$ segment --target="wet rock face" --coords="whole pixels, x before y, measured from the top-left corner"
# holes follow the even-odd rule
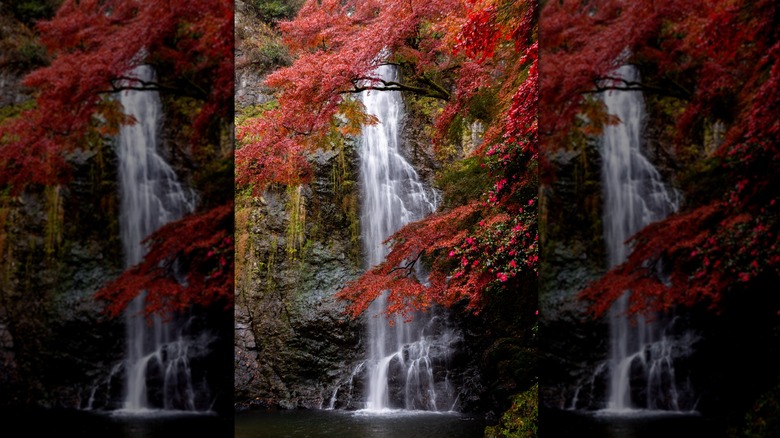
[[[315,182],[301,189],[301,205],[305,205],[304,242],[298,247],[289,245],[290,211],[291,194],[280,191],[267,193],[251,207],[246,272],[239,273],[236,294],[236,330],[235,361],[236,401],[241,404],[257,403],[287,407],[319,407],[327,403],[333,389],[327,386],[338,379],[362,352],[360,339],[362,327],[359,321],[351,321],[344,312],[346,304],[336,299],[335,293],[360,273],[358,255],[359,242],[350,232],[352,225],[341,204],[335,203],[331,177],[336,158],[334,154],[324,153],[312,159],[317,168]]]
[[[22,77],[20,74],[6,71],[0,71],[0,108],[21,103],[28,99],[29,97],[25,90],[18,85],[21,81]]]
[[[604,321],[591,319],[587,313],[587,304],[576,299],[577,292],[604,273],[606,263],[605,246],[602,239],[601,206],[600,161],[597,139],[591,139],[580,150],[562,150],[548,154],[548,159],[555,169],[555,181],[542,189],[548,225],[542,248],[545,264],[539,279],[540,337],[540,400],[545,407],[566,408],[575,403],[579,406],[595,405],[603,400],[607,376],[593,370],[607,356],[608,327]]]
[[[0,405],[35,405],[45,407],[78,407],[87,401],[92,381],[100,376],[105,366],[121,355],[122,347],[115,334],[122,332],[121,324],[106,318],[102,304],[95,301],[92,296],[99,286],[118,273],[121,260],[112,243],[118,238],[112,216],[116,202],[115,177],[112,151],[107,143],[89,152],[75,152],[65,157],[73,167],[69,184],[53,187],[32,186],[19,195],[0,190],[0,334]],[[31,100],[30,91],[21,86],[21,79],[38,63],[32,58],[21,59],[24,52],[8,52],[0,69],[0,117],[13,117]],[[35,46],[33,33],[5,8],[0,8],[0,39]]]
[[[359,274],[356,262],[348,258],[350,239],[342,233],[344,228],[323,219],[306,227],[323,227],[329,231],[320,235],[307,238],[306,246],[296,258],[286,251],[285,236],[286,219],[282,194],[266,193],[263,197],[268,205],[257,209],[250,234],[252,251],[248,256],[247,268],[256,274],[238,283],[236,293],[236,315],[235,370],[236,402],[243,405],[256,403],[284,407],[318,407],[327,402],[332,389],[324,386],[336,379],[361,352],[360,343],[361,325],[344,314],[345,304],[335,298],[334,293]]]
[[[355,182],[355,143],[348,140],[341,154],[336,144],[333,150],[315,152],[309,158],[315,173],[314,181],[299,188],[279,188],[237,199],[237,266],[236,270],[234,366],[235,402],[237,407],[270,406],[286,408],[327,406],[333,390],[333,384],[349,372],[354,361],[362,355],[362,324],[349,319],[344,312],[346,304],[336,299],[334,294],[360,273],[360,245],[357,220],[358,190]],[[263,104],[272,99],[270,92],[262,83],[264,77],[249,65],[236,65],[236,111],[252,106]],[[237,30],[244,29],[248,35],[261,25],[240,1],[236,9]],[[239,37],[236,49],[237,59],[241,58],[245,48]]]
[[[110,217],[115,198],[110,157],[104,157],[104,167],[97,165],[97,156],[88,155],[70,157],[74,166],[72,182],[55,190],[33,188],[18,197],[6,197],[1,208],[5,210],[5,223],[0,228],[7,236],[0,263],[3,281],[0,297],[5,304],[0,311],[1,331],[0,357],[4,365],[0,369],[0,404],[27,404],[48,407],[83,407],[87,403],[93,382],[99,379],[122,354],[122,322],[107,318],[102,304],[94,300],[93,295],[101,285],[118,274],[121,257],[113,246],[117,239],[115,225]]]
[[[246,215],[245,223],[237,225],[237,241],[246,245],[239,249],[236,275],[234,369],[236,406],[262,406],[319,408],[327,405],[334,389],[332,385],[343,376],[362,353],[360,321],[353,321],[344,313],[346,304],[335,297],[335,293],[360,273],[360,241],[357,235],[357,186],[349,176],[355,173],[354,143],[344,145],[343,155],[336,151],[319,151],[309,157],[316,174],[311,184],[298,188],[269,190],[261,195],[237,200],[237,218]]]

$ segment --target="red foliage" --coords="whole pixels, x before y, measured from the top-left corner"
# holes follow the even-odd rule
[[[454,278],[445,278],[439,274],[441,269],[447,266],[434,266],[427,287],[422,286],[414,276],[413,263],[421,258],[437,258],[435,263],[451,266],[446,257],[439,257],[441,252],[449,250],[466,238],[468,228],[479,214],[480,206],[475,202],[446,212],[436,213],[423,220],[408,225],[392,236],[388,241],[393,243],[392,250],[383,263],[367,272],[359,281],[354,282],[338,293],[341,298],[351,301],[350,312],[353,316],[357,316],[367,309],[371,302],[385,290],[389,289],[390,293],[387,300],[389,312],[401,312],[407,315],[413,310],[425,310],[431,303],[452,304],[463,298],[478,302],[477,290],[463,287],[467,282],[486,282],[479,276],[463,275],[464,272],[471,273],[467,265],[460,270],[461,274]]]
[[[297,58],[292,66],[277,70],[266,79],[267,84],[277,90],[278,109],[269,111],[237,128],[237,137],[243,144],[236,154],[237,178],[240,185],[254,185],[260,192],[271,183],[294,184],[305,182],[310,170],[304,158],[307,152],[319,147],[327,147],[326,135],[333,130],[356,134],[364,123],[369,122],[358,103],[345,97],[363,86],[384,86],[371,76],[377,66],[391,61],[412,64],[423,82],[429,73],[449,67],[450,58],[437,32],[460,20],[464,9],[463,0],[413,0],[406,2],[383,0],[357,1],[309,0],[294,21],[280,23],[286,43],[294,50]],[[442,92],[423,85],[417,87],[424,92]],[[344,116],[337,121],[336,114]]]
[[[64,158],[68,152],[89,147],[89,141],[97,136],[115,133],[119,123],[127,122],[110,96],[126,73],[139,64],[167,66],[172,70],[172,79],[153,86],[163,91],[189,95],[202,99],[204,104],[195,120],[196,136],[202,135],[206,126],[217,116],[224,118],[231,107],[233,93],[232,28],[232,2],[225,0],[180,0],[163,2],[131,1],[66,0],[52,21],[38,23],[41,40],[52,58],[51,65],[34,71],[25,78],[24,84],[36,91],[36,107],[0,126],[0,185],[10,185],[19,192],[28,184],[54,184],[66,181],[68,168]]]
[[[494,6],[489,6],[482,9],[470,10],[468,18],[460,33],[459,37],[460,43],[454,48],[458,50],[462,49],[468,57],[483,62],[487,59],[493,57],[496,45],[501,34],[498,26],[495,20],[496,10]]]
[[[598,134],[598,125],[606,121],[598,102],[588,97],[611,71],[624,62],[635,62],[646,73],[642,84],[633,84],[646,92],[679,98],[683,109],[675,126],[677,143],[685,146],[704,123],[718,120],[727,126],[726,138],[712,155],[723,164],[716,172],[731,188],[723,195],[717,190],[686,210],[645,228],[634,237],[635,248],[628,260],[584,291],[581,296],[594,302],[593,311],[599,315],[626,289],[633,290],[631,312],[667,309],[677,304],[692,305],[703,301],[716,308],[726,292],[758,280],[780,277],[777,237],[780,230],[777,208],[778,181],[780,86],[779,31],[773,19],[778,14],[776,1],[729,1],[699,0],[685,3],[669,1],[601,2],[597,5],[578,0],[548,3],[541,13],[545,24],[541,92],[545,150],[552,151],[566,143],[566,136],[579,129]],[[663,261],[669,281],[662,281],[655,267]],[[592,124],[584,124],[577,114],[585,114]]]
[[[296,135],[292,126],[298,126],[294,121],[284,121],[285,115],[289,118],[295,117],[295,113],[288,115],[278,110],[267,111],[263,116],[244,128],[239,130],[237,137],[245,143],[236,154],[236,182],[239,186],[252,184],[256,184],[258,190],[262,190],[265,186],[276,183],[281,184],[297,184],[307,182],[310,170],[304,154],[306,149],[294,139]]]
[[[502,114],[487,128],[484,145],[474,153],[481,155],[495,182],[485,201],[476,202],[432,215],[418,222],[407,225],[388,240],[392,247],[386,261],[340,292],[339,296],[350,301],[349,311],[353,315],[361,314],[382,291],[388,290],[388,313],[400,313],[409,318],[412,310],[424,310],[434,303],[447,306],[466,300],[468,309],[478,313],[489,299],[489,290],[536,295],[535,278],[539,265],[538,249],[536,164],[538,151],[537,116],[538,95],[537,52],[534,3],[495,1],[475,2],[460,33],[456,51],[464,51],[472,60],[463,63],[456,93],[437,123],[441,132],[481,87],[496,87]],[[412,262],[420,258],[430,263],[430,273],[425,286],[415,277]],[[516,37],[515,44],[497,45],[498,36]],[[491,34],[492,41],[478,41],[476,35]],[[497,76],[504,80],[496,84],[488,78]],[[481,73],[470,77],[475,70]]]
[[[162,2],[134,0],[65,0],[54,19],[38,24],[40,39],[51,57],[51,65],[32,71],[23,82],[35,92],[35,107],[0,125],[0,187],[11,187],[16,194],[33,184],[47,185],[67,182],[69,169],[67,158],[70,153],[102,145],[104,137],[117,134],[119,124],[130,122],[110,95],[123,87],[147,88],[197,98],[202,103],[193,122],[193,155],[211,147],[201,137],[212,134],[214,122],[231,116],[233,93],[233,2],[226,0],[173,0]],[[149,289],[147,310],[153,312],[180,308],[188,303],[206,304],[221,300],[228,304],[232,293],[232,207],[230,203],[166,226],[151,237],[151,251],[145,260],[103,288],[99,297],[113,300],[108,309],[116,315],[142,289]],[[125,75],[139,64],[150,64],[165,73],[156,84],[123,81]],[[176,257],[187,270],[185,286],[174,279],[171,264]]]
[[[486,287],[519,289],[521,272],[535,272],[538,268],[536,217],[536,174],[537,140],[536,105],[538,100],[535,2],[500,0],[412,0],[408,1],[372,0],[367,1],[309,0],[294,21],[279,24],[286,41],[297,57],[292,66],[278,70],[267,78],[267,84],[277,89],[277,106],[238,129],[238,137],[244,145],[237,152],[237,172],[239,184],[251,184],[259,191],[274,183],[289,184],[303,183],[311,172],[304,159],[308,150],[327,146],[329,132],[358,134],[361,125],[373,122],[365,116],[359,103],[344,97],[364,87],[382,88],[395,87],[448,101],[436,122],[438,134],[446,132],[456,115],[464,113],[479,91],[490,89],[497,95],[499,114],[486,131],[484,145],[476,154],[483,155],[496,184],[485,202],[477,202],[435,214],[422,221],[409,225],[390,238],[393,248],[386,261],[338,294],[352,303],[349,309],[354,316],[364,311],[382,290],[389,289],[388,311],[409,315],[411,309],[425,309],[433,303],[451,305],[465,298],[476,312],[484,304]],[[376,67],[387,62],[400,64],[412,75],[399,84],[386,84],[370,76]],[[427,286],[420,285],[407,262],[423,257],[432,265]],[[465,266],[454,261],[455,253],[468,262]]]
[[[115,317],[142,291],[146,291],[145,312],[163,314],[188,308],[194,304],[205,306],[221,304],[227,309],[232,307],[234,276],[233,203],[196,214],[191,214],[179,221],[165,225],[144,240],[149,246],[149,252],[144,260],[104,286],[96,294],[97,298],[108,302],[107,311]],[[182,270],[183,282],[176,278]]]

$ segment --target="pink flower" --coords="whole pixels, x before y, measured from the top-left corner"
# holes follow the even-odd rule
[[[449,257],[451,257],[455,256],[455,251],[453,250],[452,249],[449,253]]]
[[[513,267],[511,268],[516,268],[517,266],[516,262],[514,261],[516,260],[512,260],[509,262],[509,266]]]
[[[498,272],[497,277],[501,282],[505,282],[507,281],[507,277],[505,273],[499,273]]]

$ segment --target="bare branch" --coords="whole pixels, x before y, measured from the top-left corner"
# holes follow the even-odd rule
[[[594,89],[583,92],[582,94],[595,94],[613,90],[622,91],[637,91],[646,92],[662,96],[672,97],[685,100],[690,100],[690,92],[682,87],[675,83],[677,89],[664,88],[650,85],[634,81],[628,81],[622,78],[610,77],[605,77],[594,80]],[[605,85],[606,81],[615,84],[615,85]],[[621,83],[623,85],[617,85]]]
[[[414,93],[422,96],[434,98],[446,101],[450,100],[450,94],[441,87],[426,79],[420,78],[420,81],[432,86],[430,88],[418,87],[394,81],[387,81],[379,78],[363,77],[352,79],[353,88],[349,90],[343,91],[340,93],[358,93],[369,90],[386,91],[405,91]],[[361,82],[369,82],[369,85],[360,85]],[[382,84],[380,85],[371,85],[372,82]]]
[[[412,269],[422,255],[424,251],[420,250],[417,254],[413,259],[409,261],[405,264],[392,268],[388,273],[389,274],[396,271],[403,270],[407,272],[404,275],[408,277],[412,274]]]
[[[110,94],[128,90],[137,91],[150,91],[165,92],[173,94],[187,96],[203,100],[206,96],[205,91],[196,87],[192,90],[186,88],[174,87],[166,85],[153,81],[145,81],[137,78],[126,76],[120,76],[110,81],[111,85],[110,89],[96,92],[99,94]]]

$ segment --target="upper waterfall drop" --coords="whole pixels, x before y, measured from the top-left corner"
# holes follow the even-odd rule
[[[645,107],[642,93],[638,91],[609,90],[603,96],[608,112],[621,120],[619,124],[605,126],[602,142],[602,179],[605,198],[604,205],[604,236],[607,247],[608,267],[613,267],[625,262],[631,249],[624,242],[648,224],[662,219],[678,209],[676,195],[665,186],[658,171],[641,152],[642,127],[645,120]],[[627,82],[639,82],[639,74],[635,67],[627,65],[616,70],[616,76]]]
[[[436,209],[435,199],[432,192],[426,189],[412,165],[401,154],[400,128],[404,118],[404,108],[400,91],[375,91],[370,90],[361,92],[361,100],[368,114],[375,115],[379,121],[377,125],[363,126],[360,147],[360,181],[364,195],[361,213],[361,233],[366,256],[365,264],[368,269],[382,262],[387,254],[387,249],[383,241],[406,224],[423,218]],[[384,81],[395,81],[395,69],[390,66],[380,66],[376,72]]]
[[[366,269],[383,262],[388,250],[383,242],[395,232],[408,223],[422,219],[436,209],[435,194],[423,184],[414,168],[402,155],[400,131],[404,118],[404,109],[401,94],[396,91],[368,91],[361,92],[360,97],[367,113],[376,116],[379,124],[363,127],[360,148],[360,181],[363,197],[360,217]],[[414,322],[406,323],[398,316],[391,327],[384,315],[387,303],[384,293],[372,303],[368,311],[369,356],[366,363],[369,377],[366,408],[371,411],[381,411],[393,408],[436,410],[449,409],[453,403],[446,376],[441,376],[441,369],[447,365],[442,363],[449,352],[449,344],[454,335],[451,330],[441,328],[444,324],[433,315],[416,315]],[[396,81],[395,67],[383,65],[374,72],[385,81]],[[390,380],[397,382],[396,388],[388,384]]]
[[[162,121],[162,107],[159,95],[156,91],[125,90],[118,93],[117,97],[127,115],[131,115],[135,120],[134,124],[121,126],[117,151],[119,168],[120,210],[120,230],[126,266],[129,267],[141,262],[146,253],[142,240],[163,225],[180,218],[194,210],[194,196],[178,180],[176,173],[159,153],[158,144]],[[134,69],[129,75],[145,82],[155,81],[155,74],[150,66],[142,65]]]

